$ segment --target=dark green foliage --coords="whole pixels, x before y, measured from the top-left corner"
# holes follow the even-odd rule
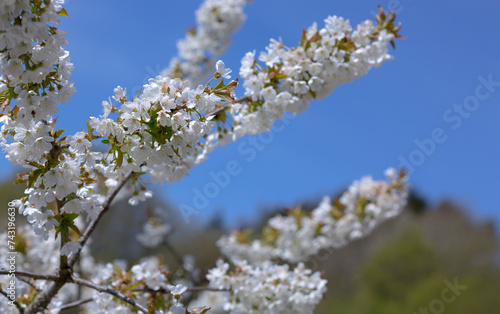
[[[334,313],[399,314],[442,313],[459,314],[474,313],[478,314],[500,313],[500,269],[498,264],[499,242],[492,223],[477,224],[472,222],[458,207],[446,201],[437,208],[418,212],[407,211],[397,218],[382,225],[371,235],[336,252],[318,268],[324,269],[329,281],[327,294],[315,313]],[[454,295],[448,285],[455,282],[463,288]]]
[[[380,248],[364,267],[361,273],[361,280],[366,289],[370,290],[373,295],[382,300],[393,301],[400,300],[412,292],[419,283],[422,278],[430,277],[437,273],[440,264],[436,255],[430,246],[425,241],[417,229],[413,229],[403,233],[387,245]]]

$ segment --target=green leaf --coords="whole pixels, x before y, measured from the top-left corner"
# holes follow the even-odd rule
[[[72,223],[72,224],[67,225],[70,227],[68,228],[70,228],[76,233],[80,236],[82,236],[81,232],[80,231],[77,226]]]
[[[227,90],[232,91],[237,87],[238,82],[239,78],[236,78],[236,79],[232,81],[226,86]]]
[[[223,79],[220,79],[219,81],[214,88],[215,89],[220,89],[224,86]]]
[[[172,149],[177,156],[180,157],[179,153],[177,148],[174,148],[172,145]]]
[[[68,214],[64,214],[62,221],[64,222],[68,222],[72,221],[78,217],[79,215],[75,213],[66,213]]]
[[[54,132],[54,136],[56,139],[62,134],[66,131],[65,130],[59,129]]]
[[[52,135],[54,134],[55,127],[58,117],[57,117],[51,122],[50,126]]]
[[[228,101],[229,102],[233,102],[234,100],[230,93],[230,91],[226,90],[221,90],[219,91],[214,93],[215,95],[220,97]]]
[[[116,273],[121,273],[122,269],[117,265],[113,264],[112,267],[113,267],[113,271]]]
[[[13,182],[14,186],[16,184],[24,184],[28,181],[26,179],[18,178]]]
[[[70,17],[65,8],[62,8],[61,11],[58,12],[58,15],[69,17]]]
[[[150,304],[148,308],[148,314],[154,314],[155,312],[155,308],[153,304]]]
[[[10,104],[10,96],[9,98],[10,91],[7,89],[1,92],[0,93],[0,105],[2,110],[8,105]]]
[[[39,169],[41,168],[37,169],[36,169],[30,173],[28,181],[28,187],[31,188],[36,181],[37,179],[42,173],[44,169]]]
[[[104,144],[109,144],[110,142],[110,141],[106,139],[107,140],[104,140],[100,141]]]
[[[117,163],[115,167],[115,170],[119,168],[119,166],[120,168],[123,162],[123,154],[120,149],[117,149],[117,155],[118,153],[117,159]]]
[[[201,314],[203,314],[207,312],[212,308],[210,307],[206,307],[204,306],[201,308],[202,310]]]
[[[307,33],[305,29],[303,29],[302,35],[301,37],[300,46],[304,46],[304,45],[306,41],[306,35]]]
[[[91,134],[94,130],[91,126],[89,121],[87,119],[85,120],[86,122],[88,132],[86,133]]]
[[[142,286],[142,282],[138,282],[126,288],[125,291],[133,290],[134,289],[140,286],[141,284]]]

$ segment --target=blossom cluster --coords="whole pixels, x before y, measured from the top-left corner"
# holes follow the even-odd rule
[[[207,113],[214,110],[216,105],[222,103],[221,97],[230,98],[235,85],[230,88],[221,82],[213,90],[206,86],[191,88],[188,82],[175,78],[159,76],[144,86],[142,94],[128,102],[124,89],[116,87],[114,99],[122,104],[119,109],[112,106],[111,100],[103,102],[104,112],[99,118],[91,116],[87,132],[81,131],[73,135],[62,137],[63,131],[55,128],[56,120],[51,116],[58,111],[57,104],[65,102],[71,97],[75,90],[69,79],[73,66],[70,62],[69,53],[61,47],[66,44],[64,33],[53,26],[59,24],[58,15],[68,15],[61,5],[63,1],[32,1],[24,0],[3,3],[0,36],[0,92],[2,105],[0,145],[7,153],[7,158],[14,164],[26,167],[30,171],[19,175],[17,183],[27,183],[26,197],[15,202],[20,211],[32,223],[36,233],[47,239],[49,231],[58,228],[64,229],[63,223],[73,227],[74,214],[86,213],[90,219],[95,219],[102,210],[103,195],[99,194],[96,184],[97,176],[102,174],[106,179],[106,187],[111,188],[130,171],[151,174],[153,181],[179,181],[194,165],[199,152],[206,149],[200,141],[203,136],[208,134],[215,124]],[[209,1],[200,10],[199,16],[204,34],[222,34],[225,29],[234,27],[229,14],[221,9],[221,13],[228,21],[212,29],[203,14],[209,7],[216,8],[224,3]],[[151,196],[151,192],[140,186],[135,188],[130,202],[134,204]],[[92,140],[100,139],[111,147],[107,154],[94,150]],[[222,62],[218,62],[216,68],[218,77],[228,78],[229,71]],[[68,255],[80,249],[77,245],[69,243],[64,250]],[[119,115],[115,120],[108,116],[117,110]],[[51,203],[57,203],[54,209]]]
[[[161,244],[164,240],[168,236],[172,229],[169,223],[162,223],[153,217],[148,219],[148,220],[143,226],[142,232],[136,236],[137,240],[145,247],[156,247]]]
[[[17,227],[16,236],[14,240],[16,253],[15,258],[17,270],[26,270],[33,273],[42,274],[51,274],[56,271],[59,264],[59,258],[60,242],[54,240],[54,231],[50,232],[50,239],[46,240],[34,234],[30,225],[25,225]],[[26,279],[21,280],[20,276],[16,275],[16,294],[18,302],[23,305],[29,304],[33,299],[37,292],[47,288],[51,281],[41,280],[37,281]],[[49,309],[54,311],[61,306],[72,301],[77,295],[78,291],[77,286],[70,285],[66,285],[60,292],[57,297],[52,300]],[[81,276],[93,273],[95,263],[88,247],[84,247],[80,259],[80,266],[79,273]],[[6,232],[0,234],[0,269],[9,269],[9,262],[7,252],[12,251],[7,245],[8,236]],[[8,304],[9,299],[1,297],[0,300],[0,308],[2,308],[2,313],[11,314],[15,314],[19,313],[16,308]],[[7,287],[12,278],[5,276],[0,276],[0,286]]]
[[[266,60],[267,70],[260,70],[251,53],[244,57],[240,72],[245,81],[247,102],[232,105],[237,80],[224,85],[230,71],[221,60],[217,62],[213,79],[223,78],[213,88],[208,85],[192,87],[189,82],[166,76],[158,76],[149,80],[140,94],[129,100],[124,89],[117,86],[113,99],[121,105],[115,108],[111,99],[103,102],[104,114],[89,119],[87,132],[83,131],[61,138],[62,130],[55,129],[55,121],[51,116],[57,108],[47,111],[44,103],[48,98],[53,103],[71,95],[62,91],[72,89],[72,83],[68,81],[71,68],[67,52],[62,49],[64,33],[51,26],[47,22],[57,23],[57,14],[66,14],[58,1],[34,3],[27,11],[21,7],[17,17],[13,16],[7,25],[5,34],[19,37],[14,28],[18,23],[30,25],[27,18],[34,14],[37,27],[43,29],[46,36],[40,39],[38,33],[30,33],[22,46],[29,46],[34,51],[20,55],[25,73],[35,72],[44,74],[43,80],[17,81],[12,68],[6,66],[2,73],[5,99],[1,144],[11,162],[27,167],[31,171],[20,175],[19,183],[27,183],[26,197],[16,202],[20,212],[28,217],[36,232],[47,238],[49,231],[66,223],[71,226],[76,214],[86,213],[90,219],[96,218],[102,207],[104,196],[95,192],[97,177],[103,174],[108,188],[112,188],[129,173],[149,174],[153,182],[181,180],[217,146],[246,133],[255,133],[268,129],[274,119],[278,118],[298,100],[309,101],[314,97],[331,91],[332,87],[309,88],[313,81],[336,82],[340,84],[364,73],[370,67],[386,59],[387,44],[398,32],[393,27],[391,18],[384,18],[376,28],[368,22],[349,36],[350,26],[340,18],[328,18],[326,28],[318,31],[314,25],[304,36],[300,47],[288,50],[275,41],[259,59]],[[200,29],[195,33],[204,38],[216,37],[225,43],[229,32],[242,22],[241,8],[246,1],[208,0],[197,13]],[[143,185],[134,185],[130,203],[135,204],[153,195]],[[44,60],[31,68],[33,56],[51,46],[46,42],[53,37],[54,53],[44,56]],[[233,115],[233,124],[228,132],[226,115],[210,113],[230,107]],[[98,139],[110,147],[106,154],[96,151],[91,142]],[[10,45],[2,56],[3,64],[9,65],[15,56]],[[299,93],[295,86],[305,83],[310,93]],[[330,48],[327,58],[319,58],[315,52]],[[80,249],[74,244],[68,244],[65,251],[69,254]],[[338,67],[331,66],[333,61],[340,54],[344,54]],[[26,93],[31,94],[29,107],[23,98]],[[57,208],[49,209],[49,203],[57,202]],[[36,45],[25,45],[29,41],[42,44]],[[266,110],[270,107],[275,114],[270,114]],[[11,107],[10,100],[15,100],[15,106]],[[201,61],[195,58],[195,63],[199,65]],[[377,39],[365,39],[377,35]],[[130,185],[138,181],[136,176]]]
[[[261,238],[252,240],[247,232],[236,232],[228,236],[223,236],[217,243],[222,253],[233,260],[245,260],[252,264],[256,265],[269,260],[280,260],[293,263],[303,262],[323,249],[342,247],[352,241],[368,234],[383,221],[395,216],[405,207],[408,194],[407,178],[404,172],[397,174],[394,169],[388,169],[386,173],[388,181],[375,181],[370,177],[364,177],[359,181],[355,181],[342,196],[333,202],[327,196],[312,212],[307,212],[299,208],[292,210],[285,216],[279,215],[271,218],[263,229]]]
[[[19,175],[18,183],[27,183],[26,197],[15,202],[20,211],[32,223],[36,233],[47,239],[50,230],[75,226],[72,220],[82,213],[86,213],[90,219],[95,219],[101,210],[104,199],[96,185],[97,175],[104,175],[108,189],[116,186],[117,182],[131,172],[151,174],[153,181],[179,181],[194,166],[198,152],[204,149],[199,139],[209,133],[215,124],[207,114],[215,109],[215,105],[222,102],[221,97],[230,98],[233,92],[221,81],[214,90],[207,86],[190,87],[186,81],[159,76],[144,86],[142,94],[128,102],[125,89],[116,87],[114,100],[121,103],[119,110],[108,101],[103,102],[104,112],[100,117],[90,117],[87,132],[81,131],[69,136],[61,137],[63,131],[54,129],[56,122],[51,115],[57,110],[56,103],[71,95],[61,88],[72,88],[72,84],[67,80],[72,66],[67,53],[59,46],[65,44],[64,33],[47,24],[59,22],[54,18],[63,11],[57,0],[44,5],[11,8],[18,16],[4,26],[6,39],[12,38],[12,46],[7,46],[2,56],[2,85],[4,100],[0,144],[7,153],[7,158],[15,164],[27,167],[31,171]],[[151,192],[140,186],[134,190],[130,202],[134,204],[151,196]],[[107,154],[93,150],[92,140],[100,139],[111,147]],[[229,70],[219,61],[216,73],[219,77],[228,78]],[[63,252],[68,255],[80,249],[75,243],[67,243]],[[21,25],[25,27],[26,38],[19,35]],[[116,119],[110,119],[110,114],[116,111],[120,114]],[[42,60],[31,67],[34,57]],[[15,60],[19,61],[20,69],[14,67]],[[31,33],[29,20],[34,20]],[[57,203],[56,208],[51,207],[50,203]],[[31,11],[38,11],[36,17]],[[53,108],[45,103],[54,104]],[[31,42],[40,44],[31,46]]]
[[[399,213],[405,205],[408,192],[405,173],[389,169],[385,172],[389,181],[374,181],[369,176],[356,181],[333,204],[327,196],[313,212],[294,209],[286,216],[274,216],[263,229],[263,239],[250,241],[241,233],[223,237],[218,243],[223,254],[230,257],[234,268],[221,260],[207,273],[208,287],[219,291],[204,293],[194,304],[214,307],[215,313],[311,313],[326,290],[326,281],[320,274],[305,268],[301,263],[320,250],[331,247],[338,248],[368,233],[381,222]],[[84,250],[80,258],[79,276],[85,276],[91,281],[134,296],[135,301],[145,304],[160,298],[163,304],[158,313],[179,313],[186,308],[176,296],[184,293],[192,284],[189,277],[177,277],[155,256],[144,258],[128,270],[126,264],[120,261],[104,264],[95,262],[88,251]],[[16,241],[20,268],[41,273],[53,273],[57,265],[59,244],[52,236],[47,242],[29,232],[29,226],[25,226],[20,231]],[[106,313],[119,310],[125,313],[133,313],[131,309],[111,295],[94,290],[83,289],[83,296],[93,300],[84,306],[89,311]],[[77,290],[70,286],[59,293],[49,306],[54,310],[76,297]],[[149,221],[146,225],[150,224],[159,229],[151,240],[158,244],[165,241],[170,226],[161,218],[156,221]],[[33,299],[34,293],[32,285],[20,283],[17,298],[27,303]],[[183,265],[187,275],[194,270],[194,261],[186,259],[187,265]],[[285,264],[277,264],[272,261],[282,261],[290,263],[299,263],[294,269]],[[48,283],[42,282],[36,288],[43,288]],[[156,209],[154,215],[162,215],[162,211]],[[6,238],[6,233],[2,233],[0,239]],[[1,267],[7,269],[6,264]]]
[[[394,26],[394,14],[386,15],[381,11],[377,18],[378,26],[370,20],[360,23],[354,32],[349,22],[342,17],[330,16],[325,19],[325,28],[319,29],[315,23],[304,32],[299,47],[289,48],[279,41],[272,40],[265,52],[261,52],[257,59],[265,64],[257,62],[255,51],[247,53],[241,63],[240,78],[244,79],[245,95],[248,101],[232,106],[231,113],[234,117],[233,131],[232,136],[234,140],[246,134],[254,134],[270,130],[275,120],[283,117],[284,112],[299,113],[304,111],[313,99],[322,99],[328,95],[338,86],[352,81],[364,75],[372,68],[380,65],[391,57],[388,53],[388,45],[397,37],[400,26]]]
[[[39,1],[20,0],[3,2],[0,17],[0,81],[1,121],[0,145],[7,153],[6,157],[15,165],[20,165],[30,170],[26,173],[20,174],[17,183],[27,183],[26,198],[15,202],[21,213],[28,217],[28,221],[33,224],[35,232],[47,239],[49,231],[59,224],[62,213],[75,213],[86,211],[92,216],[100,210],[98,197],[90,194],[91,187],[84,184],[85,180],[83,173],[90,173],[90,169],[80,168],[83,159],[90,161],[95,155],[81,156],[74,154],[63,154],[63,145],[66,139],[68,144],[77,144],[69,150],[78,152],[87,142],[78,135],[57,140],[63,132],[55,129],[56,120],[51,116],[58,111],[57,105],[68,101],[75,91],[73,82],[69,81],[73,65],[70,61],[69,52],[61,48],[66,44],[65,33],[54,26],[60,23],[58,17],[68,13],[62,8],[63,0]],[[58,213],[46,208],[49,204],[63,199],[67,200],[65,208],[58,208]],[[68,218],[64,221],[72,224]],[[75,248],[73,244],[71,251]]]
[[[300,264],[291,271],[289,265],[276,265],[269,261],[262,263],[257,266],[250,265],[245,261],[235,262],[236,269],[233,273],[229,271],[229,264],[219,260],[216,267],[208,271],[207,277],[212,287],[231,290],[231,292],[225,294],[222,303],[223,310],[232,313],[267,313],[271,314],[290,313],[311,313],[322,298],[326,288],[327,280],[321,278],[320,272],[313,272]]]
[[[53,26],[60,23],[58,16],[66,14],[62,6],[63,0],[33,2],[28,0],[2,2],[0,14],[0,98],[2,129],[0,140],[3,149],[7,151],[7,157],[14,165],[23,165],[28,161],[38,161],[43,160],[43,155],[50,151],[52,139],[47,136],[46,128],[41,121],[45,120],[46,124],[52,121],[51,115],[58,111],[57,105],[68,101],[75,91],[73,83],[69,81],[73,65],[70,61],[69,52],[61,48],[68,43],[63,37],[67,34]],[[8,136],[14,137],[14,142],[10,146],[7,141]]]
[[[69,52],[64,50],[62,46],[68,44],[64,38],[65,33],[54,26],[59,24],[58,16],[65,14],[61,1],[34,2],[27,0],[2,2],[0,17],[0,112],[0,121],[2,125],[0,135],[0,145],[7,153],[6,157],[15,165],[19,165],[32,169],[37,165],[43,164],[50,159],[55,135],[50,133],[52,120],[52,114],[58,111],[57,104],[67,102],[74,92],[73,82],[69,81],[73,65],[70,61]]]
[[[175,296],[183,294],[187,288],[180,284],[171,285],[169,277],[170,273],[160,262],[157,257],[148,257],[143,259],[126,271],[126,263],[118,260],[113,263],[96,263],[94,259],[90,254],[90,250],[86,246],[81,253],[78,273],[78,277],[88,277],[92,283],[105,284],[109,287],[118,291],[124,291],[133,286],[140,288],[134,293],[134,297],[140,302],[147,303],[151,293],[157,292],[164,297],[164,308],[171,310],[158,311],[155,313],[185,313],[186,307],[175,300]],[[32,233],[29,225],[25,225],[19,228],[15,239],[16,263],[17,269],[28,270],[33,273],[42,274],[50,274],[55,272],[58,266],[60,243],[53,238],[53,230],[51,239],[45,240]],[[92,313],[135,313],[131,308],[109,294],[105,294],[95,290],[85,289],[78,292],[77,286],[67,284],[50,303],[48,309],[53,313],[58,313],[61,307],[78,297],[79,292],[82,298],[91,298],[92,302],[86,303],[84,309]],[[21,306],[27,305],[32,301],[37,291],[47,288],[49,282],[44,280],[34,282],[17,279],[16,292],[17,299]],[[1,254],[0,269],[9,269],[9,263],[5,252],[10,251],[7,247],[7,233],[0,233],[0,250]],[[19,313],[16,308],[8,305],[8,299],[1,297],[0,306],[4,311],[3,313]],[[7,286],[11,279],[6,276],[0,276],[0,285]]]
[[[222,55],[230,43],[230,36],[239,29],[245,20],[245,15],[243,11],[244,6],[248,0],[205,0],[196,12],[196,27],[188,31],[185,38],[181,40],[177,43],[179,58],[172,59],[170,66],[162,74],[166,76],[188,79],[192,84],[199,83],[208,76],[215,63],[215,57]]]
[[[322,248],[333,247],[337,248],[368,233],[380,222],[397,214],[405,204],[407,194],[406,175],[390,169],[386,171],[389,181],[373,181],[369,176],[354,182],[340,198],[332,204],[327,197],[312,213],[294,210],[287,216],[277,216],[269,220],[268,226],[263,229],[268,238],[249,243],[235,233],[218,241],[222,253],[231,258],[234,268],[220,260],[207,274],[209,288],[219,290],[205,293],[192,303],[203,306],[189,310],[188,313],[203,313],[209,306],[214,308],[210,313],[312,313],[326,290],[326,280],[322,278],[319,272],[313,272],[300,263],[294,268],[284,265],[274,264],[273,259],[294,263],[303,261]],[[155,313],[185,313],[186,308],[176,296],[184,293],[192,284],[188,278],[174,278],[172,272],[155,257],[146,257],[127,271],[127,265],[120,261],[104,264],[95,262],[88,252],[84,250],[81,255],[78,275],[87,277],[90,281],[133,296],[135,301],[144,304],[162,299],[161,308]],[[57,264],[59,245],[52,236],[47,242],[29,232],[29,226],[24,226],[16,240],[21,268],[42,273],[54,272]],[[82,306],[89,311],[99,313],[134,313],[129,307],[112,296],[95,290],[84,289],[81,296],[93,300]],[[48,307],[54,311],[77,296],[77,289],[66,285]],[[21,283],[17,298],[26,305],[34,298],[34,291],[31,285]],[[160,220],[150,223],[161,229],[151,241],[164,242],[169,225],[160,223],[164,216]],[[189,261],[186,270],[193,271],[193,261]],[[41,282],[37,288],[44,288],[47,283]],[[156,216],[163,213],[159,210],[155,210]],[[7,237],[5,233],[0,235],[0,239]],[[52,263],[44,263],[48,258]]]
[[[215,62],[215,57],[226,50],[230,34],[239,28],[245,18],[242,10],[246,0],[206,0],[196,13],[197,25],[178,45],[181,60],[174,60],[165,74],[150,79],[138,94],[129,99],[123,87],[115,87],[113,100],[103,101],[104,114],[87,119],[87,130],[63,137],[64,131],[56,128],[58,105],[67,102],[76,90],[69,78],[73,67],[66,49],[65,33],[57,28],[59,16],[67,16],[62,0],[10,0],[0,3],[0,145],[12,163],[24,167],[28,172],[18,174],[16,182],[26,184],[25,197],[14,202],[20,213],[27,217],[36,236],[27,232],[29,227],[21,227],[15,240],[19,268],[46,276],[31,276],[38,281],[22,281],[17,292],[17,308],[31,313],[47,309],[56,312],[66,303],[81,297],[88,297],[90,302],[78,305],[93,313],[147,311],[138,304],[148,304],[158,313],[209,313],[206,304],[188,311],[181,296],[196,283],[190,276],[196,272],[192,259],[185,257],[180,276],[175,275],[156,257],[144,258],[130,268],[120,261],[110,264],[96,263],[89,254],[87,244],[93,229],[114,200],[128,194],[130,204],[135,205],[153,195],[138,178],[145,174],[154,182],[179,182],[216,147],[247,134],[256,134],[270,129],[274,120],[282,117],[285,112],[300,113],[314,100],[324,98],[338,85],[349,82],[390,58],[386,48],[398,36],[399,26],[394,26],[394,14],[378,13],[376,26],[371,21],[362,22],[354,32],[346,20],[338,17],[327,17],[325,28],[318,30],[316,24],[304,31],[300,45],[294,49],[274,40],[258,58],[265,66],[258,63],[252,51],[243,58],[239,76],[244,80],[245,96],[237,100],[234,91],[239,79],[225,83],[231,72],[222,61]],[[368,233],[380,222],[398,213],[405,204],[407,189],[405,174],[388,170],[389,182],[375,182],[370,177],[354,183],[344,195],[333,203],[327,198],[311,213],[298,209],[271,219],[261,238],[252,241],[245,232],[224,237],[218,242],[223,254],[229,257],[235,269],[221,261],[207,275],[209,289],[221,294],[215,306],[232,313],[311,313],[326,289],[326,281],[300,263],[294,268],[273,262],[299,263],[323,248],[341,246]],[[150,218],[138,240],[146,246],[165,244],[172,228],[167,222]],[[195,85],[203,80],[215,65],[213,76],[205,85]],[[0,234],[0,249],[7,243],[5,234]],[[107,150],[100,151],[94,141],[107,145]],[[92,288],[79,291],[71,283]],[[8,265],[1,263],[3,275]],[[0,298],[0,305],[5,305],[5,299]]]
[[[110,102],[103,101],[104,114],[98,117],[91,117],[89,125],[94,138],[103,138],[105,143],[111,146],[110,152],[113,154],[110,163],[105,162],[95,165],[97,169],[107,178],[121,177],[130,171],[149,173],[154,182],[167,181],[172,182],[181,180],[194,166],[198,155],[203,146],[200,139],[209,134],[216,124],[208,113],[214,110],[216,105],[222,101],[217,88],[213,89],[200,85],[192,89],[187,82],[176,78],[158,76],[144,85],[142,94],[129,101],[126,97],[126,91],[120,87],[116,87],[114,99],[122,103],[118,111],[119,116],[116,120],[108,117],[111,112],[117,110]],[[221,71],[226,70],[221,62],[219,67]],[[227,96],[231,95],[228,91]]]

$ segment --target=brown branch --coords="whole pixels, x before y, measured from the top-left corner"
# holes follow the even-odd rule
[[[77,252],[72,255],[68,262],[69,267],[73,267],[76,262],[79,258],[81,251],[84,246],[100,220],[104,214],[108,211],[112,202],[118,193],[125,184],[132,176],[135,173],[132,171],[126,175],[114,188],[107,196],[103,205],[103,210],[98,214],[97,218],[90,222],[85,231],[83,235],[79,241],[80,246]]]
[[[79,307],[79,306],[92,301],[95,299],[91,298],[87,298],[85,299],[80,300],[70,303],[66,304],[58,308],[58,310],[63,311],[63,310],[67,310],[72,308]]]
[[[16,301],[18,300],[11,300],[8,295],[2,290],[0,290],[0,294],[4,295],[9,301],[9,302],[12,301],[13,303],[16,307],[20,313],[24,313],[24,308]]]
[[[191,287],[186,290],[188,291],[194,292],[205,291],[222,292],[227,292],[232,290],[228,289],[223,289],[212,287]]]
[[[73,266],[73,272],[81,273],[82,269],[81,268],[81,261],[79,258],[76,263],[77,264]],[[81,299],[82,295],[82,286],[78,285],[77,288],[77,294],[76,298],[77,300]],[[76,267],[76,272],[75,270]]]
[[[59,277],[55,275],[45,274],[38,274],[24,271],[20,271],[16,270],[14,275],[18,276],[27,277],[39,280],[47,280],[56,281],[60,279]],[[9,271],[5,270],[0,270],[0,275],[10,274],[9,273]]]
[[[238,98],[233,102],[237,103],[241,103],[249,101],[251,98],[248,96],[243,96]]]
[[[177,264],[178,264],[182,269],[184,264],[182,256],[178,253],[176,249],[171,245],[169,241],[165,238],[162,242],[162,243],[173,257]]]
[[[221,292],[225,292],[232,291],[229,289],[223,289],[212,287],[194,286],[196,287],[190,287],[185,291],[194,292],[206,291]],[[170,293],[169,289],[162,288],[158,289],[152,289],[145,286],[146,287],[142,288],[133,289],[130,291],[137,292],[159,293]]]
[[[32,278],[26,278],[26,279],[20,276],[20,277],[16,278],[19,280],[31,286],[35,291],[39,292],[41,290],[37,287],[36,287],[34,283],[29,280]]]
[[[73,277],[72,282],[76,284],[86,286],[93,289],[98,291],[101,292],[107,293],[116,297],[128,303],[144,313],[148,313],[148,310],[146,308],[139,304],[134,300],[129,297],[128,297],[121,292],[110,288],[93,283],[93,282],[78,278]]]
[[[97,224],[105,213],[109,210],[110,205],[118,193],[125,184],[132,176],[134,172],[129,172],[107,196],[103,205],[103,210],[99,213],[97,218],[92,221],[87,227],[82,237],[79,242],[80,246],[77,252],[73,254],[69,260],[66,256],[60,256],[60,263],[58,275],[54,276],[49,279],[54,281],[47,289],[37,295],[33,302],[30,304],[25,313],[29,314],[36,313],[45,309],[56,294],[65,284],[72,281],[71,275],[73,266],[79,258],[82,248],[86,243]],[[64,245],[65,240],[61,237],[62,242],[61,247]]]
[[[52,276],[44,278],[36,278],[32,276],[32,278],[39,279],[53,280],[54,282],[50,285],[48,289],[38,294],[33,302],[29,306],[26,313],[34,313],[37,311],[43,310],[49,304],[51,300],[64,285],[70,281],[72,270],[73,267],[80,257],[81,251],[104,214],[108,211],[113,200],[129,179],[133,176],[134,172],[130,171],[107,196],[103,204],[103,208],[96,218],[90,222],[79,241],[80,247],[69,259],[65,256],[60,256],[60,264],[58,276]],[[116,296],[135,306],[140,309],[143,306],[136,305],[135,301],[127,297],[119,292],[108,288],[97,286],[94,287],[101,287],[98,289],[106,289],[101,292],[106,292]],[[225,104],[225,105],[209,114],[216,114],[228,109],[231,104]],[[234,101],[239,102],[247,101],[249,97],[242,97]],[[94,285],[92,284],[94,283],[88,282],[86,283]]]
[[[200,284],[199,280],[195,277],[191,271],[187,270],[184,266],[184,262],[183,258],[176,249],[172,246],[167,237],[165,237],[162,242],[162,243],[174,258],[179,266],[186,273],[186,277],[189,277],[190,281],[195,286],[201,285]],[[186,304],[190,303],[194,296],[194,294],[192,294],[186,298]],[[161,292],[159,291],[154,291],[150,290],[147,292]],[[166,293],[170,291],[166,290],[162,293]]]
[[[47,289],[42,292],[37,294],[34,300],[28,307],[25,312],[27,314],[33,314],[44,311],[52,299],[65,284],[68,276],[64,274],[66,272],[60,272],[63,274],[58,281],[54,281]]]
[[[71,277],[72,269],[69,265],[67,256],[63,255],[60,255],[60,259],[57,280],[51,283],[49,287],[45,290],[41,292],[37,293],[35,298],[28,307],[24,313],[33,314],[44,311],[50,303],[53,298],[58,292],[66,283],[71,281]],[[61,247],[69,241],[66,237],[61,234]]]

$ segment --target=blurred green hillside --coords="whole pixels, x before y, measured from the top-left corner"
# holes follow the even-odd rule
[[[485,314],[500,313],[500,267],[499,243],[493,223],[473,223],[456,204],[445,202],[435,208],[422,211],[415,211],[410,208],[398,217],[383,224],[368,237],[354,242],[344,248],[334,252],[325,260],[319,263],[318,269],[324,270],[329,290],[325,298],[317,309],[316,313],[341,313],[391,314],[450,313],[457,314],[466,313]]]

